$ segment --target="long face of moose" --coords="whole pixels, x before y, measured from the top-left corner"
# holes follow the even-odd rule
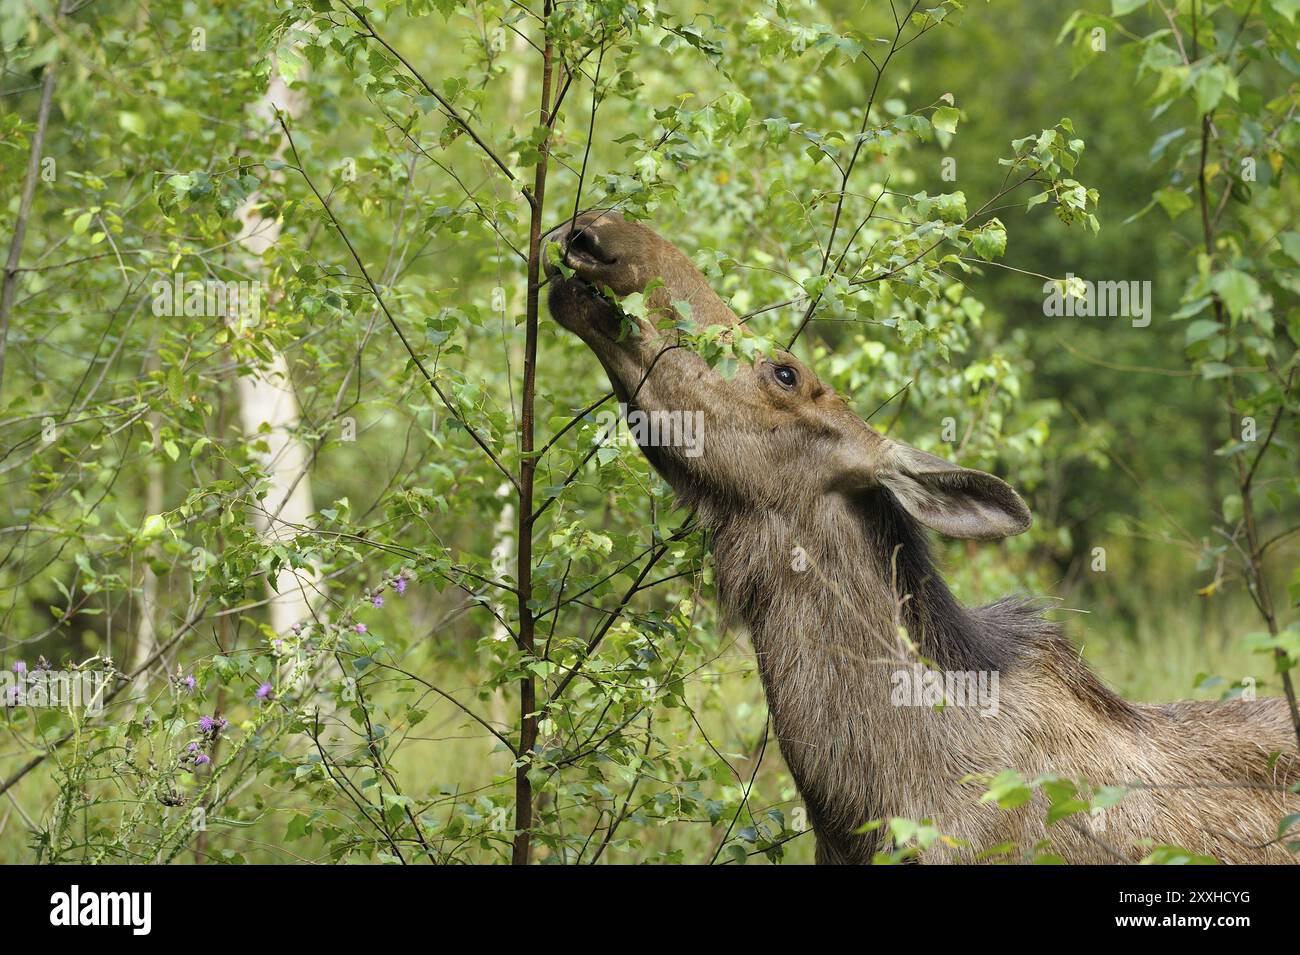
[[[983,472],[962,468],[888,438],[870,427],[793,355],[781,351],[758,359],[727,379],[679,341],[685,317],[674,303],[687,302],[692,326],[733,325],[739,320],[682,252],[653,231],[612,211],[592,210],[555,230],[544,241],[558,245],[558,256],[572,273],[569,277],[546,256],[551,314],[585,343],[601,362],[619,399],[644,427],[632,430],[651,464],[680,492],[695,498],[722,500],[729,506],[793,509],[828,496],[852,494],[870,488],[887,488],[901,507],[924,524],[949,536],[988,539],[1020,533],[1031,525],[1028,509],[1008,484]],[[630,316],[616,303],[619,298],[647,290],[645,318]]]

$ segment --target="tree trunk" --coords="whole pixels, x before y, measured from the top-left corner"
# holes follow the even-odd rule
[[[242,432],[249,443],[264,441],[268,449],[255,455],[270,478],[270,489],[253,521],[266,540],[289,541],[314,512],[309,472],[312,455],[297,433],[301,415],[284,356],[276,350],[268,366],[236,381]],[[320,576],[315,570],[282,568],[270,584],[276,593],[270,605],[271,626],[278,634],[311,617],[313,600]],[[261,270],[261,255],[278,241],[283,222],[264,217],[258,207],[261,193],[253,192],[235,212],[243,226],[237,242],[247,257],[247,271],[255,276]],[[275,108],[292,118],[300,107],[300,97],[286,85],[278,73],[273,73],[267,92],[252,108],[258,122],[275,123]],[[282,141],[275,158],[279,158],[288,144]]]
[[[39,174],[55,79],[56,60],[45,66],[36,126],[32,140],[27,169],[0,291],[0,393],[2,395],[6,346],[10,316],[16,294],[18,270],[28,221],[33,203],[36,180]]]

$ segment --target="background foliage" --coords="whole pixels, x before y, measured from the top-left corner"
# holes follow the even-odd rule
[[[1039,516],[1033,533],[999,547],[945,546],[954,589],[973,603],[1016,589],[1059,595],[1083,652],[1112,684],[1141,700],[1278,691],[1300,654],[1295,359],[1300,338],[1296,86],[1300,65],[1295,2],[1027,4],[494,2],[232,3],[3,0],[2,233],[18,246],[5,272],[0,539],[0,656],[6,667],[82,667],[111,674],[105,716],[23,706],[2,713],[0,859],[45,861],[730,862],[811,858],[801,806],[774,744],[746,638],[719,618],[704,542],[633,446],[599,441],[604,378],[588,352],[550,323],[541,300],[538,237],[580,208],[611,205],[650,222],[688,251],[747,323],[739,354],[787,342],[874,423],[925,449],[1010,477]],[[259,529],[276,510],[266,456],[274,436],[242,426],[239,381],[261,374],[285,361],[309,455],[314,514],[276,538]],[[1045,316],[1045,294],[1068,277],[1153,283],[1152,322]],[[260,314],[156,315],[155,283],[184,279],[260,283]],[[292,630],[272,627],[268,588],[288,567],[309,579],[311,612]],[[250,210],[282,231],[264,255],[243,247],[239,216]],[[937,833],[895,820],[899,851],[920,852]],[[252,107],[280,91],[278,116]]]

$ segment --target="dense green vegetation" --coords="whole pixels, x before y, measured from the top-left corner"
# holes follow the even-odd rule
[[[786,341],[873,423],[919,447],[1009,477],[1038,515],[1033,533],[997,546],[941,545],[954,590],[971,603],[1019,590],[1054,595],[1085,657],[1121,692],[1141,700],[1279,693],[1300,656],[1296,348],[1300,344],[1299,5],[1293,0],[1048,3],[584,3],[531,0],[230,3],[0,0],[3,323],[0,380],[0,659],[6,672],[82,669],[106,690],[103,712],[25,704],[0,710],[0,861],[709,862],[811,860],[803,808],[773,743],[747,637],[720,617],[704,540],[630,442],[599,443],[604,376],[590,354],[546,316],[539,237],[580,208],[613,205],[674,239],[748,322],[733,342],[706,333],[699,345],[723,365]],[[1049,299],[1080,304],[1081,281],[1148,283],[1147,313],[1081,317],[1047,315]],[[922,851],[935,832],[897,820],[895,859]],[[1006,804],[1035,781],[998,781]],[[1051,861],[1050,845],[1006,854]]]

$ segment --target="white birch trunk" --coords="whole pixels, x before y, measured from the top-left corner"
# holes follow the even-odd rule
[[[268,366],[236,380],[242,433],[250,444],[264,440],[268,450],[255,454],[270,479],[270,490],[253,521],[265,540],[290,541],[299,533],[294,525],[304,525],[314,512],[309,470],[310,451],[296,434],[301,415],[284,356],[277,350]],[[271,626],[279,633],[285,633],[295,624],[309,619],[320,576],[315,570],[283,568],[273,582],[275,592],[270,605]],[[262,216],[259,192],[246,198],[236,213],[243,226],[237,242],[247,255],[250,273],[257,274],[263,253],[278,242],[283,222]],[[291,119],[297,114],[301,98],[274,72],[265,95],[252,106],[257,122],[274,123],[276,107]],[[288,144],[283,140],[275,156],[280,158]]]

